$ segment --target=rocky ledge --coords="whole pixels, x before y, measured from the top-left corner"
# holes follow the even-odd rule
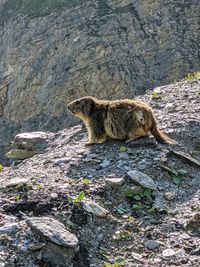
[[[117,141],[110,141],[105,144],[86,147],[87,135],[84,128],[79,125],[56,133],[43,135],[42,143],[46,140],[43,150],[24,160],[15,160],[10,167],[0,166],[0,266],[24,266],[28,267],[49,266],[98,267],[133,266],[154,266],[158,267],[179,266],[200,266],[200,249],[199,245],[200,225],[200,181],[199,177],[200,159],[200,107],[199,80],[181,82],[167,86],[163,86],[139,98],[150,103],[153,107],[161,129],[167,133],[179,143],[174,146],[170,146],[157,143],[152,137],[144,138],[128,144]],[[27,135],[21,149],[29,149]]]

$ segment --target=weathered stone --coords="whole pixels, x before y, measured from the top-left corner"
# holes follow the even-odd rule
[[[33,147],[41,143],[46,141],[49,137],[49,136],[50,135],[45,132],[28,132],[26,133],[21,133],[16,135],[14,139],[14,145],[18,148],[28,150],[32,149],[32,150],[36,147]]]
[[[198,231],[200,232],[200,212],[196,212],[196,213],[191,214],[191,218],[187,221],[186,226],[187,228]]]
[[[103,161],[100,165],[102,168],[105,168],[109,166],[110,165],[110,161],[106,159],[104,160]]]
[[[91,213],[95,216],[100,217],[106,217],[108,215],[109,211],[102,207],[100,205],[93,201],[89,200],[85,200],[84,202],[83,200],[83,209],[89,213]]]
[[[0,227],[0,235],[3,234],[12,235],[16,234],[16,233],[19,229],[20,227],[18,223],[14,223]]]
[[[10,187],[15,186],[19,187],[25,185],[29,182],[29,179],[25,178],[12,178],[14,179],[6,180],[1,184],[0,183],[0,187],[4,188],[5,187]]]
[[[58,198],[58,194],[56,193],[51,193],[50,196],[51,199],[57,199]]]
[[[153,250],[159,247],[159,243],[157,241],[151,240],[147,240],[149,241],[145,242],[145,247],[150,250]]]
[[[175,198],[175,194],[172,192],[165,192],[164,195],[166,199],[170,201],[174,199]]]
[[[171,257],[175,255],[175,251],[172,249],[165,249],[164,251],[163,249],[162,255],[165,257]]]
[[[124,179],[122,178],[106,178],[105,180],[107,184],[109,184],[113,186],[117,186],[121,185],[124,181]]]
[[[149,189],[156,190],[157,188],[157,186],[153,180],[147,175],[139,171],[135,170],[132,170],[127,173],[131,179],[131,180],[140,185],[144,187]]]
[[[24,159],[32,157],[35,153],[36,152],[30,151],[29,151],[21,149],[14,149],[6,153],[6,157],[11,159],[15,159],[24,160]]]
[[[64,157],[66,158],[62,158],[54,160],[54,164],[57,165],[61,165],[66,163],[70,161],[71,159],[71,157]]]
[[[26,220],[27,224],[31,227],[32,231],[38,234],[43,237],[47,240],[57,245],[78,249],[78,240],[76,236],[68,231],[63,224],[56,220],[52,218],[48,217],[31,217]]]
[[[128,160],[129,159],[129,155],[127,153],[123,152],[122,152],[120,153],[119,154],[119,158],[121,159]]]

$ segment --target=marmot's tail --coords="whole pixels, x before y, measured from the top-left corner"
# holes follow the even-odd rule
[[[169,144],[176,144],[176,142],[177,141],[173,140],[165,134],[158,129],[156,121],[154,117],[153,116],[153,121],[152,126],[150,130],[151,134],[155,137],[155,139],[161,142]]]

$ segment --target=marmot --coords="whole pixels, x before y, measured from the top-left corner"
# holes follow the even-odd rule
[[[166,135],[159,130],[152,110],[150,106],[142,101],[127,99],[108,101],[110,100],[98,100],[96,97],[86,96],[73,101],[67,106],[68,108],[75,116],[80,118],[84,123],[88,131],[89,137],[89,142],[85,145],[99,144],[104,143],[107,138],[130,141],[135,140],[141,137],[146,136],[149,131],[154,136],[156,140],[166,143],[171,144],[176,143]]]

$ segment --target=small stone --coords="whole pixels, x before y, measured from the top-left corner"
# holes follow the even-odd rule
[[[54,243],[61,246],[73,248],[78,248],[78,240],[76,236],[68,231],[63,224],[56,220],[52,218],[48,217],[31,217],[26,220],[27,224],[31,227],[32,231],[36,233],[45,238],[53,243]]]
[[[124,153],[119,153],[119,158],[121,159],[128,160],[129,159],[129,155],[127,153],[123,152]]]
[[[157,188],[157,186],[151,178],[147,175],[139,171],[135,170],[132,170],[127,173],[130,176],[131,180],[140,185],[144,187],[149,189],[156,190]]]
[[[142,258],[142,256],[140,254],[133,252],[132,251],[131,255],[134,259],[138,260]]]
[[[200,212],[196,212],[196,213],[191,214],[191,218],[187,221],[186,226],[188,228],[196,231],[200,231]]]
[[[83,200],[83,207],[85,211],[91,213],[96,216],[101,217],[106,217],[108,215],[109,211],[102,207],[100,205],[93,201],[89,200],[85,200],[84,202]]]
[[[110,165],[110,161],[106,159],[104,160],[103,161],[100,165],[102,168],[105,168],[109,166]]]
[[[185,257],[186,255],[186,253],[184,249],[182,248],[180,249],[176,252],[176,256],[182,258],[180,257]]]
[[[164,251],[163,249],[162,255],[165,257],[171,257],[175,255],[175,251],[172,249],[165,249]]]
[[[164,195],[167,200],[169,200],[169,201],[174,199],[175,198],[175,194],[172,192],[165,192]]]
[[[0,235],[3,234],[11,235],[14,234],[18,231],[20,227],[19,228],[19,224],[15,223],[7,225],[6,225],[2,227],[0,227]]]
[[[70,162],[71,158],[72,157],[66,157],[62,158],[54,160],[54,164],[57,165],[65,164],[66,163]]]
[[[107,184],[113,185],[114,186],[121,185],[124,181],[124,179],[122,178],[106,178],[105,180]]]
[[[56,193],[51,193],[50,196],[51,199],[57,199],[58,198],[58,194]]]
[[[150,250],[153,250],[159,247],[159,243],[157,241],[151,240],[147,240],[149,241],[145,242],[145,247]]]

